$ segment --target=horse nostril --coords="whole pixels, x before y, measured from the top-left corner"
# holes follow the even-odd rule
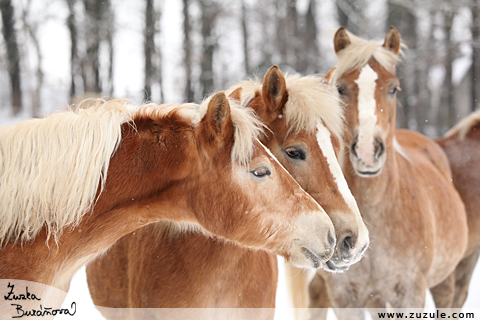
[[[351,236],[346,236],[348,237],[345,237],[342,243],[343,247],[347,250],[350,250],[354,248],[353,240]]]
[[[357,142],[353,142],[351,145],[351,153],[356,157],[358,157],[356,150],[356,148]]]
[[[329,229],[327,236],[328,243],[332,249],[333,248],[335,247],[335,238],[332,234],[330,230]]]
[[[384,143],[382,142],[380,142],[376,144],[375,149],[375,158],[378,159],[381,157],[385,150]]]

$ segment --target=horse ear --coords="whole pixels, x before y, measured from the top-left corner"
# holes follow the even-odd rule
[[[206,125],[217,135],[225,135],[227,126],[232,125],[230,114],[230,106],[225,92],[219,92],[212,97],[208,105],[207,111],[202,121],[205,121]]]
[[[334,47],[335,53],[337,53],[348,46],[351,42],[347,33],[344,27],[340,27],[335,34],[334,39]]]
[[[337,68],[335,65],[328,73],[323,76],[323,80],[324,79],[327,81],[327,85],[331,85],[330,84],[333,78],[335,71]]]
[[[398,55],[400,51],[401,45],[401,36],[399,32],[395,27],[391,26],[386,36],[383,46],[384,47],[391,50],[393,52]]]
[[[243,89],[242,87],[238,87],[232,92],[228,95],[228,98],[233,100],[237,100],[237,101],[241,102],[241,96]]]
[[[265,107],[268,113],[272,115],[276,116],[281,113],[286,97],[287,97],[286,82],[284,77],[278,66],[274,65],[269,69],[265,75],[262,88],[262,94]]]

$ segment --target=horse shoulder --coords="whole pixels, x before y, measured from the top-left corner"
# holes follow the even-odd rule
[[[408,130],[401,129],[396,131],[396,137],[400,145],[406,150],[409,156],[413,152],[427,159],[431,164],[437,168],[444,178],[451,182],[452,175],[448,159],[442,148],[433,140],[419,133]]]

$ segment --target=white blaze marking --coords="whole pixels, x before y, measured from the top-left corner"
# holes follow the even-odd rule
[[[377,117],[375,113],[376,107],[375,93],[376,83],[378,76],[376,72],[367,64],[361,71],[357,80],[353,81],[358,85],[359,90],[358,97],[359,127],[359,135],[357,145],[357,154],[362,160],[368,162],[365,164],[373,164],[374,150],[374,131],[377,121]]]
[[[318,144],[323,154],[326,158],[331,172],[339,190],[346,203],[352,212],[354,212],[357,217],[361,219],[361,216],[356,202],[350,190],[343,174],[339,163],[337,160],[331,140],[331,136],[330,132],[322,123],[318,123],[316,136]]]

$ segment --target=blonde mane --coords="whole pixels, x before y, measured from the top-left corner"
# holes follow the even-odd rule
[[[448,138],[454,135],[458,135],[459,140],[464,140],[467,135],[471,130],[476,125],[480,124],[480,110],[477,110],[461,121],[447,132],[445,133],[444,137]]]
[[[27,120],[17,124],[0,127],[0,214],[0,245],[11,239],[25,241],[33,239],[43,227],[46,227],[48,239],[52,234],[56,239],[64,227],[78,224],[82,218],[92,207],[98,187],[103,190],[111,157],[121,141],[121,125],[131,119],[125,101],[117,100],[106,102],[98,99],[91,107],[53,114],[49,118]]]
[[[297,75],[286,75],[286,86],[288,94],[288,99],[285,105],[283,114],[288,128],[290,132],[298,132],[302,131],[315,132],[318,121],[322,121],[329,130],[338,138],[342,141],[343,128],[344,124],[344,114],[337,91],[334,86],[330,86],[323,77],[316,75],[303,76]],[[251,79],[253,80],[244,81],[230,88],[227,92],[227,95],[238,87],[242,87],[242,95],[241,102],[242,106],[246,107],[258,92],[262,91],[262,84],[259,79]]]
[[[355,70],[360,69],[367,64],[372,57],[383,67],[390,73],[395,74],[395,67],[400,58],[403,54],[401,50],[399,55],[384,47],[382,41],[366,40],[358,37],[347,31],[347,33],[351,43],[337,53],[337,69],[335,75],[334,83],[349,70]],[[406,47],[402,42],[401,47]]]
[[[242,107],[240,103],[233,99],[229,99],[231,120],[232,120],[235,130],[234,135],[234,143],[231,154],[232,162],[245,166],[252,158],[254,150],[254,141],[260,134],[264,132],[265,125],[259,120],[254,111],[249,108]],[[200,106],[200,110],[198,118],[194,119],[194,121],[199,122],[206,113],[209,102],[213,96],[213,95],[204,100]]]

